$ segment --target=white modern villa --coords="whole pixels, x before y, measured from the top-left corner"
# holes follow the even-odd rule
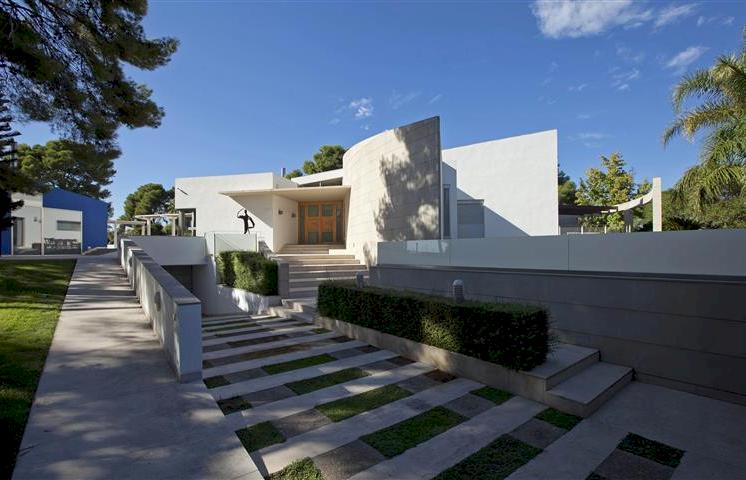
[[[274,172],[175,179],[175,205],[178,212],[193,213],[194,234],[243,232],[243,221],[236,216],[246,208],[255,223],[254,233],[273,251],[281,252],[291,245],[327,245],[340,254],[346,253],[367,264],[375,263],[376,242],[383,241],[512,236],[557,235],[558,229],[557,167],[557,131],[553,130],[441,150],[440,117],[434,117],[374,135],[351,147],[343,157],[343,168],[289,180]]]

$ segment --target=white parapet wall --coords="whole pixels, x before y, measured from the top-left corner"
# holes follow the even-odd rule
[[[383,242],[378,243],[378,263],[382,265],[440,266],[486,268],[606,272],[659,274],[746,276],[746,257],[743,253],[743,247],[746,243],[746,229],[732,230],[709,230],[596,235],[573,235],[526,237],[503,237],[472,239]]]
[[[119,245],[120,262],[140,302],[142,308],[160,342],[179,381],[186,382],[201,378],[202,368],[201,322],[202,314],[200,300],[192,294],[131,239],[121,239]]]

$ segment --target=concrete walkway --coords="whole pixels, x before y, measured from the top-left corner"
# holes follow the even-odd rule
[[[18,480],[33,479],[125,479],[178,478],[247,479],[260,478],[255,465],[232,430],[226,424],[223,414],[201,381],[187,384],[177,383],[155,336],[113,255],[79,257],[35,398],[13,478]]]

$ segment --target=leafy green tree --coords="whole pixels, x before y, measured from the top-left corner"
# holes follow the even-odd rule
[[[626,164],[620,153],[614,153],[609,156],[600,156],[602,169],[591,168],[586,171],[586,178],[581,178],[576,197],[578,205],[592,205],[611,206],[625,202],[645,193],[650,190],[650,185],[647,181],[640,184],[635,183],[634,175],[631,170],[626,169]],[[615,213],[585,217],[582,221],[584,226],[605,227],[611,231],[624,231],[624,220],[622,211]]]
[[[286,173],[285,178],[290,179],[302,176],[304,174],[303,173],[300,169],[296,169]]]
[[[18,146],[19,167],[24,174],[37,180],[45,189],[60,188],[99,199],[109,198],[110,192],[104,187],[110,184],[115,173],[113,162],[120,154],[119,150],[110,148],[104,149],[97,148],[93,145],[81,144],[68,140],[52,140],[43,145],[37,145],[31,146],[23,144]]]
[[[576,205],[576,198],[577,186],[564,171],[558,169],[558,200],[560,205]]]
[[[720,56],[711,68],[697,71],[684,77],[674,89],[672,100],[676,118],[663,134],[664,145],[668,144],[673,137],[681,135],[691,141],[699,131],[707,132],[701,153],[700,163],[687,171],[678,182],[673,192],[676,196],[683,197],[696,209],[703,210],[704,206],[722,201],[730,201],[744,194],[746,189],[746,28],[744,28],[744,43],[739,53]],[[684,110],[684,103],[692,99],[700,100],[699,104],[690,109]]]
[[[135,215],[141,215],[161,213],[174,213],[174,188],[167,190],[161,184],[153,183],[149,183],[141,186],[134,192],[127,196],[124,203],[124,213],[119,220],[135,220]],[[151,233],[157,235],[165,232],[162,222],[154,222],[151,226]]]
[[[324,145],[320,147],[318,152],[313,155],[313,160],[305,161],[303,165],[303,172],[306,174],[312,174],[342,168],[343,164],[343,157],[346,149],[340,145]]]
[[[141,24],[147,10],[147,0],[0,0],[0,82],[13,103],[14,109],[26,119],[50,123],[67,137],[85,143],[110,144],[115,141],[117,128],[123,126],[134,128],[159,125],[165,112],[151,100],[152,90],[126,77],[124,64],[144,70],[153,70],[166,64],[177,48],[178,42],[171,38],[148,39]]]

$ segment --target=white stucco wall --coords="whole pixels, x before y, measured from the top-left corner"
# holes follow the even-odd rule
[[[536,133],[443,150],[443,162],[457,170],[458,199],[480,199],[484,201],[485,213],[485,237],[533,235],[554,235],[558,233],[557,152],[557,130]],[[452,226],[456,218],[452,217]]]
[[[439,117],[434,117],[413,124],[382,132],[355,145],[346,152],[343,159],[343,184],[351,187],[347,210],[346,249],[367,264],[375,263],[377,241],[413,239],[431,239],[440,237],[439,211],[441,198],[440,185],[440,142]]]
[[[269,171],[264,173],[203,177],[179,178],[175,180],[175,205],[177,209],[196,209],[196,234],[202,236],[207,232],[243,232],[243,221],[236,217],[239,209],[246,208],[256,224],[252,232],[257,234],[274,251],[273,219],[274,221],[273,194],[228,197],[219,193],[223,191],[264,190],[275,188],[287,188],[298,187],[295,183]]]
[[[43,233],[45,238],[66,239],[76,240],[82,243],[82,211],[52,208],[44,208],[44,219],[43,223],[44,227]],[[75,231],[57,230],[57,221],[64,221],[79,222],[81,230]]]
[[[298,243],[298,202],[275,194],[273,201],[273,250],[278,251],[286,244],[294,244]]]

